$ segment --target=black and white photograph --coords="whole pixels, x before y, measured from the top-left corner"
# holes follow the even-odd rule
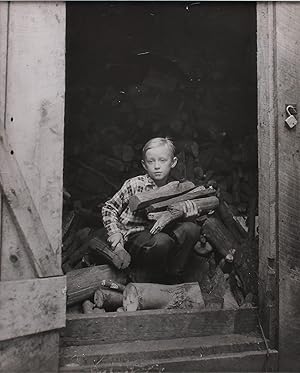
[[[300,372],[300,2],[282,1],[0,1],[0,373],[81,373]]]

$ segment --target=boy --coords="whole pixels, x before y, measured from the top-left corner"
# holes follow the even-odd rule
[[[131,259],[133,267],[146,271],[152,282],[178,283],[183,281],[183,273],[192,249],[199,239],[200,233],[199,227],[194,222],[178,222],[167,226],[161,233],[156,223],[151,227],[144,211],[131,212],[127,202],[133,194],[156,189],[167,184],[171,169],[175,167],[177,163],[174,144],[169,138],[153,138],[146,143],[143,149],[143,157],[142,164],[147,174],[131,178],[125,182],[121,188],[110,200],[106,202],[102,210],[103,223],[108,235],[108,240],[113,251],[117,252],[118,256],[122,258],[121,268],[127,268]],[[196,205],[191,201],[187,201],[185,208],[185,217],[195,217],[199,214]]]

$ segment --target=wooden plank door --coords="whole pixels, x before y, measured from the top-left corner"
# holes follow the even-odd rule
[[[263,2],[257,4],[258,83],[258,117],[259,151],[260,231],[260,269],[259,273],[260,305],[266,333],[271,338],[271,342],[279,351],[279,370],[284,371],[300,371],[300,216],[300,115],[297,116],[298,123],[294,128],[290,128],[284,123],[287,116],[286,105],[297,105],[298,113],[300,109],[300,2]]]
[[[63,166],[64,93],[65,89],[65,4],[50,2],[1,2],[0,7],[0,182],[0,350],[0,372],[53,372],[58,370],[59,335],[57,330],[65,326],[66,290],[66,280],[61,271],[61,229]]]

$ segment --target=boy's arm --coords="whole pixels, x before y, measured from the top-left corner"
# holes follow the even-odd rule
[[[105,203],[102,209],[103,224],[106,230],[109,237],[117,233],[121,233],[119,219],[120,215],[126,206],[128,202],[129,198],[128,181],[126,181],[118,192],[109,200]]]
[[[113,261],[117,268],[121,269],[127,267],[130,263],[130,256],[124,248],[123,236],[119,227],[120,223],[118,218],[128,203],[130,197],[133,192],[129,181],[126,181],[120,190],[109,200],[103,205],[102,212],[103,224],[106,230],[108,235],[108,239],[107,239],[116,255]]]

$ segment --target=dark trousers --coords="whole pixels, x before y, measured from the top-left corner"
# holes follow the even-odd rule
[[[192,250],[194,246],[200,237],[200,227],[196,224],[192,222],[176,223],[162,232],[151,235],[149,230],[133,233],[129,238],[125,245],[126,250],[130,253],[132,262],[132,267],[141,271],[146,271],[148,282],[169,283],[178,283],[184,281],[184,271]]]

